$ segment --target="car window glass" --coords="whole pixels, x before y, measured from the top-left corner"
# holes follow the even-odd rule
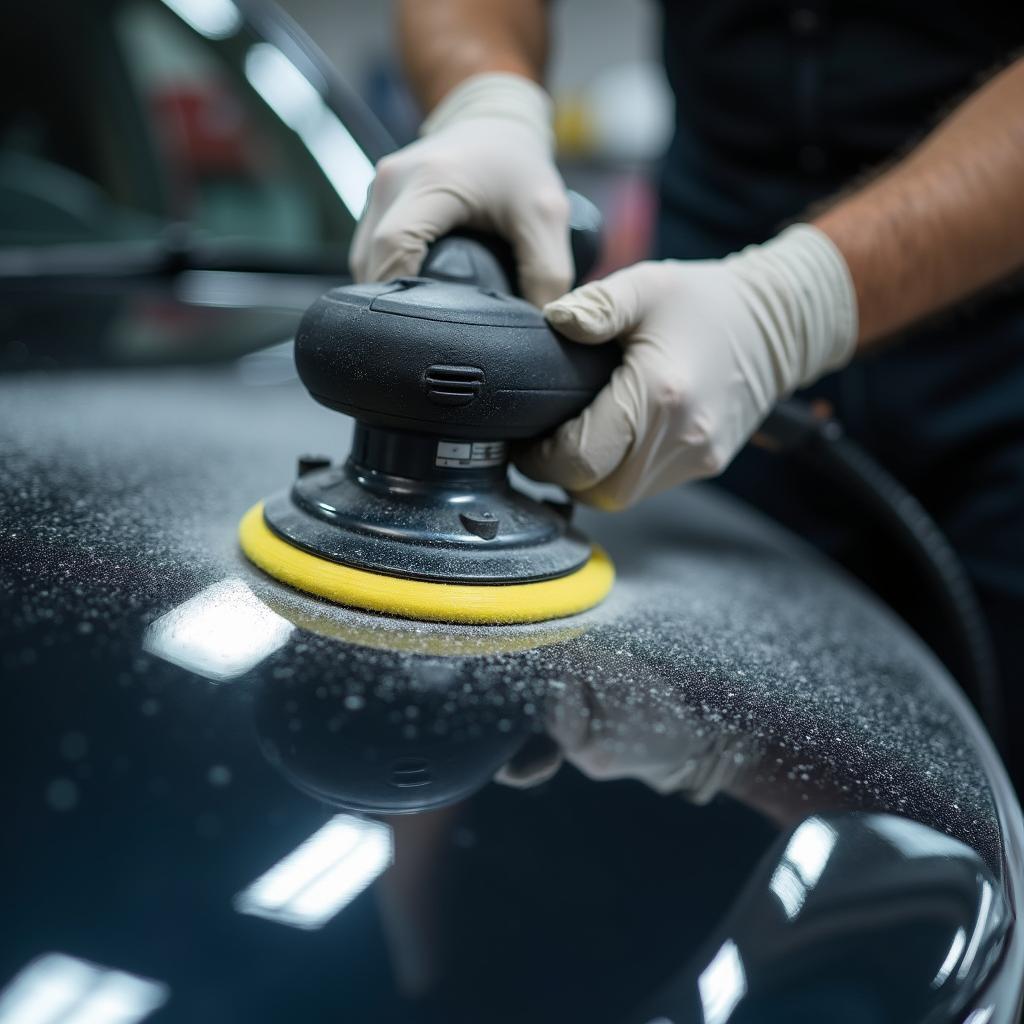
[[[16,9],[13,30],[0,45],[10,87],[0,105],[0,244],[122,241],[155,238],[169,223],[187,223],[204,245],[255,246],[291,252],[347,247],[368,162],[319,93],[278,49],[250,32],[232,3],[203,5],[204,12],[221,10],[223,24],[199,31],[185,19],[187,4],[139,0],[105,4],[94,1]],[[267,80],[295,91],[334,134],[334,149],[315,152],[298,121],[289,118],[264,85]],[[58,34],[48,30],[55,17],[54,6],[67,31]]]

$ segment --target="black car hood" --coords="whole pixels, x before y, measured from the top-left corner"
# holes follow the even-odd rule
[[[412,623],[328,606],[279,586],[244,562],[235,529],[247,507],[290,481],[300,452],[346,453],[349,421],[314,404],[294,380],[286,347],[209,368],[28,371],[0,382],[0,656],[3,660],[5,804],[16,838],[4,844],[5,878],[19,880],[5,902],[0,981],[53,949],[162,980],[170,989],[159,1019],[622,1020],[712,956],[740,890],[769,862],[779,867],[803,822],[819,819],[838,836],[893,815],[958,842],[935,861],[960,864],[955,889],[964,921],[979,923],[970,878],[992,890],[973,966],[934,989],[914,975],[871,1020],[907,1019],[908,1008],[952,1014],[975,998],[1007,943],[1020,876],[1019,812],[995,756],[968,706],[932,655],[866,593],[800,542],[707,486],[677,491],[615,516],[579,509],[576,522],[611,553],[619,578],[605,604],[577,618],[530,627],[445,627]],[[395,866],[326,926],[309,934],[238,912],[237,893],[339,811],[382,811],[394,841]],[[782,915],[754,941],[799,949],[797,919]],[[813,940],[846,949],[856,977],[856,923],[838,924]],[[774,967],[746,949],[748,1004]],[[861,886],[853,856],[832,881]]]

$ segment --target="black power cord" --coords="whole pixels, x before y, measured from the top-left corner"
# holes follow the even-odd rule
[[[952,645],[952,671],[977,708],[998,748],[1004,749],[1004,723],[1002,691],[990,633],[973,588],[961,562],[946,537],[920,502],[864,449],[845,435],[840,423],[835,418],[817,416],[807,403],[791,400],[777,405],[760,430],[769,450],[788,454],[840,488],[911,561],[927,585]]]

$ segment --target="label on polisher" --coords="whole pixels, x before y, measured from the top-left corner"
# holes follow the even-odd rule
[[[472,469],[489,467],[501,464],[506,458],[506,443],[502,441],[473,442],[465,441],[443,440],[438,442],[435,460],[435,465],[439,467]]]

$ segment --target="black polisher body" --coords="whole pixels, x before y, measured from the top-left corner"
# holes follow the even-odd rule
[[[295,361],[301,381],[319,403],[356,419],[352,451],[344,463],[303,472],[290,490],[268,499],[263,515],[269,528],[289,543],[325,559],[380,574],[437,582],[493,584],[541,581],[572,573],[588,560],[591,545],[569,522],[570,505],[537,502],[511,487],[508,480],[509,444],[541,437],[581,411],[607,382],[620,357],[617,345],[582,346],[555,333],[537,308],[502,289],[504,273],[477,241],[450,237],[432,251],[427,276],[339,287],[320,297],[305,314],[295,340]]]

